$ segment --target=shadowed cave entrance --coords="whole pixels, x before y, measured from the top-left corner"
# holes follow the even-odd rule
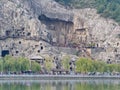
[[[42,22],[40,23],[42,23],[46,25],[46,28],[48,31],[49,32],[46,37],[49,39],[49,43],[56,45],[62,46],[66,46],[70,44],[67,43],[69,43],[69,39],[68,38],[72,36],[70,36],[73,31],[73,29],[74,23],[72,21],[68,20],[68,21],[60,19],[61,18],[55,18],[47,17],[46,15],[42,14],[37,18]],[[43,38],[42,36],[41,38]],[[50,38],[51,37],[53,38]]]
[[[2,52],[2,55],[0,56],[5,57],[7,55],[9,55],[9,50],[2,50],[1,54]]]

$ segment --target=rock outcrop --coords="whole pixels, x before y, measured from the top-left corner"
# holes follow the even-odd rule
[[[69,49],[72,49],[67,51],[69,51],[73,50],[73,49],[77,52],[75,53],[69,52],[71,54],[77,54],[81,56],[94,58],[95,59],[103,60],[111,62],[119,62],[120,58],[120,27],[117,23],[112,20],[108,19],[106,19],[97,14],[96,10],[88,8],[84,9],[73,9],[67,8],[59,4],[53,0],[1,0],[0,3],[0,45],[1,55],[3,55],[4,51],[8,50],[10,54],[14,56],[23,56],[30,57],[34,55],[38,55],[49,54],[55,55],[55,53],[60,54],[61,52],[65,52],[69,53],[65,50]],[[59,51],[58,47],[64,47],[64,49]]]

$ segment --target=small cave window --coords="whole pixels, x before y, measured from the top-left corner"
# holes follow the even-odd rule
[[[19,32],[17,35],[18,36],[20,36]]]
[[[111,59],[108,59],[107,62],[107,64],[111,64]]]
[[[110,59],[107,60],[110,61]]]
[[[15,37],[14,33],[12,36]]]
[[[26,32],[23,32],[23,36],[25,33]]]
[[[20,51],[16,51],[16,54],[20,53],[18,52]]]
[[[69,64],[70,65],[72,65],[71,61]]]
[[[41,46],[41,50],[43,50],[43,46]]]
[[[39,16],[38,19],[44,21],[42,20],[47,20],[47,17],[43,14]]]
[[[40,53],[40,50],[38,50],[38,53]]]
[[[114,52],[117,52],[117,49],[115,49]]]
[[[57,64],[56,69],[58,69],[59,68]]]
[[[117,43],[117,46],[119,46],[119,43]]]
[[[19,41],[19,44],[21,44],[21,41]]]
[[[98,43],[97,46],[98,47],[99,47]]]
[[[29,32],[28,31],[27,36],[30,36],[32,34]]]
[[[6,31],[6,36],[9,36],[10,35],[10,31]]]
[[[30,21],[32,18],[33,17],[29,17]]]
[[[40,45],[35,45],[35,49],[36,48]]]
[[[71,66],[70,68],[71,72],[73,69]]]
[[[58,60],[57,56],[55,59],[56,60]]]
[[[5,46],[8,47],[8,45]]]

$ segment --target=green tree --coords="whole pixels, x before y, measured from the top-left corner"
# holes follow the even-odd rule
[[[26,58],[22,57],[18,57],[20,58],[17,58],[19,65],[18,63],[18,68],[20,68],[21,71],[25,71],[30,70],[30,60]],[[19,70],[20,69],[18,69],[18,70]]]
[[[3,70],[3,60],[4,59],[0,58],[0,72],[4,71]]]
[[[30,68],[30,60],[24,57],[13,57],[9,55],[5,56],[4,58],[0,59],[0,71],[7,72],[5,73],[12,72],[16,72],[27,71],[31,69],[33,70],[31,71],[37,72],[41,70],[41,69],[40,65],[36,62],[32,62],[32,68]]]
[[[34,72],[39,72],[41,69],[40,64],[34,61],[31,61],[31,70]]]
[[[15,62],[14,64],[15,58],[11,57],[13,56],[8,55],[4,57],[3,60],[3,70],[6,72],[10,71],[8,72],[13,71],[15,71],[15,66],[14,68]]]
[[[98,65],[97,63],[98,66],[97,71],[100,72],[104,72],[105,70],[105,68],[106,64],[102,61],[98,61]]]
[[[89,72],[105,72],[106,66],[106,64],[104,62],[100,61],[93,60],[85,58],[81,58],[77,60],[76,63],[76,72],[86,73]]]
[[[53,69],[54,65],[53,60],[50,56],[46,56],[45,59],[44,66],[45,64],[45,68],[48,72],[52,71],[50,70]]]
[[[85,58],[81,58],[77,60],[76,63],[76,72],[86,73],[92,71],[93,71],[93,69],[92,60],[90,59]]]
[[[110,72],[117,71],[117,64],[107,64],[107,70]]]
[[[116,69],[117,72],[120,72],[120,64],[117,64]]]
[[[16,58],[15,62],[15,66],[16,70],[14,71],[18,72],[21,72],[21,64],[20,59],[22,58],[19,57],[17,58]]]
[[[69,70],[70,68],[69,61],[70,63],[70,56],[64,56],[62,59],[62,66],[65,70]]]

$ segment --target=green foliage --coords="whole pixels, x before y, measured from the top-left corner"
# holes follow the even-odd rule
[[[120,72],[120,64],[117,64],[116,69],[116,71]]]
[[[25,71],[30,70],[30,60],[29,60],[26,58],[20,57],[17,59],[19,63],[18,63],[21,71]]]
[[[92,64],[92,60],[84,58],[81,58],[77,60],[75,64],[76,64],[76,72],[87,73],[85,72],[90,72],[91,70],[91,73],[93,69],[94,71],[93,67],[94,68]]]
[[[20,57],[16,58],[9,55],[7,56],[3,57],[5,58],[0,59],[0,71],[3,72],[16,72],[27,71],[31,69],[35,72],[39,71],[41,69],[39,64],[37,62],[33,62],[32,65],[34,67],[30,67],[30,60],[26,58],[22,57]]]
[[[53,70],[54,65],[53,62],[53,60],[50,56],[46,56],[45,59],[45,64],[44,62],[45,65],[45,69],[49,72],[52,68]]]
[[[61,3],[65,5],[69,5],[76,8],[96,8],[98,13],[100,13],[103,17],[115,19],[113,20],[117,21],[120,25],[120,0],[56,0],[56,1]]]
[[[90,43],[92,44],[88,44],[88,47],[95,47],[95,43]]]
[[[16,67],[15,69],[15,58],[12,58],[14,57],[7,55],[9,56],[4,57],[3,60],[3,68],[5,72],[11,71],[15,71]]]
[[[72,0],[54,0],[57,2],[62,3],[60,4],[70,5],[70,4]]]
[[[3,68],[3,60],[4,59],[0,58],[0,72],[2,72]]]
[[[69,70],[70,68],[69,61],[70,63],[70,56],[64,56],[62,59],[62,65],[65,70]]]
[[[76,62],[76,72],[86,73],[89,72],[112,72],[117,71],[115,72],[120,72],[120,64],[106,64],[106,63],[101,61],[97,61],[85,58],[79,58]]]
[[[108,64],[107,67],[108,72],[112,72],[118,70],[116,68],[118,67],[114,64]]]
[[[100,61],[96,61],[97,67],[96,71],[99,72],[106,72],[107,70],[105,62]],[[93,61],[93,63],[94,63],[94,62]]]
[[[16,64],[14,66],[16,70],[14,71],[21,72],[21,64],[22,64],[20,60],[20,58],[17,58],[14,63]]]
[[[39,64],[34,61],[32,61],[31,64],[31,69],[33,72],[37,72],[41,70],[41,68]]]

